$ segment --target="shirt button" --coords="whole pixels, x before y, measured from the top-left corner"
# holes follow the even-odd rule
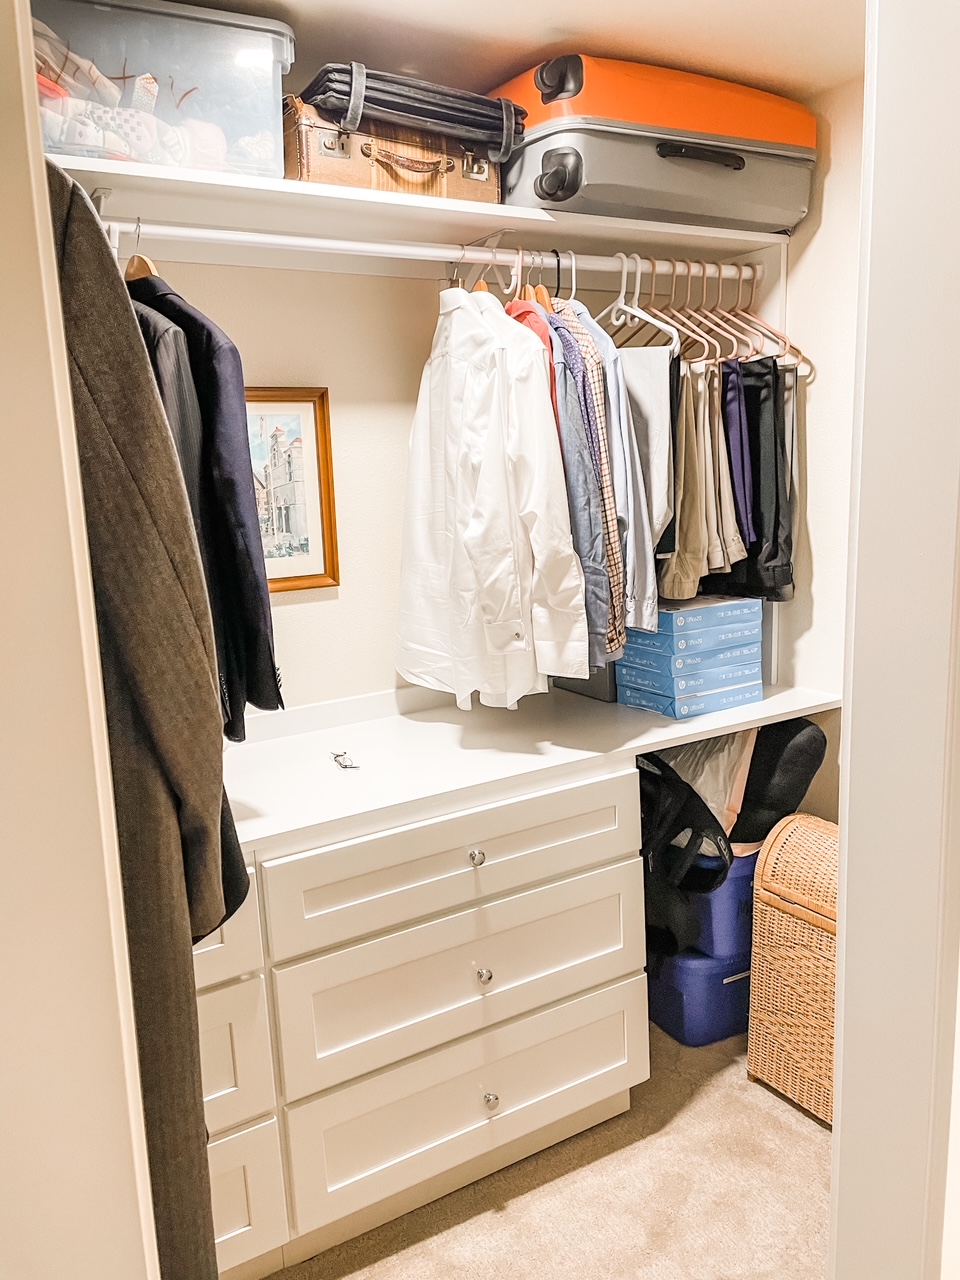
[[[518,633],[514,633],[514,637],[517,641],[522,639],[522,633],[516,632]]]

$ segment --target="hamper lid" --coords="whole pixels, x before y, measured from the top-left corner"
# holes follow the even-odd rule
[[[758,858],[755,885],[757,898],[819,926],[831,933],[836,933],[839,833],[837,825],[807,814],[793,814],[783,819],[768,835]]]

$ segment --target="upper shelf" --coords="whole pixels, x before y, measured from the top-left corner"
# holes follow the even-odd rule
[[[277,234],[425,244],[469,244],[503,231],[501,246],[569,250],[608,255],[620,249],[662,257],[689,257],[693,252],[709,259],[731,259],[784,243],[781,235],[613,218],[274,179],[266,179],[58,156],[52,157],[91,194],[98,189],[108,191],[102,208],[105,219]],[[436,277],[436,265],[377,260],[377,265],[287,249],[199,244],[152,237],[143,250],[160,259],[325,270],[342,270]]]

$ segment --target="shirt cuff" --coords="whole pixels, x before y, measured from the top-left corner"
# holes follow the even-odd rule
[[[504,654],[524,652],[530,649],[522,621],[505,621],[494,623],[484,623],[484,632],[487,651],[492,654]]]

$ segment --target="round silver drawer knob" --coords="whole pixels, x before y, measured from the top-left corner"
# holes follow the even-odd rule
[[[499,1104],[499,1098],[497,1094],[489,1092],[484,1094],[484,1103],[490,1111],[495,1110]]]
[[[482,968],[477,971],[477,978],[481,984],[486,985],[490,983],[493,979],[493,971],[486,968]]]
[[[485,852],[481,849],[478,848],[469,850],[469,858],[472,864],[475,868],[483,865],[486,859]]]

